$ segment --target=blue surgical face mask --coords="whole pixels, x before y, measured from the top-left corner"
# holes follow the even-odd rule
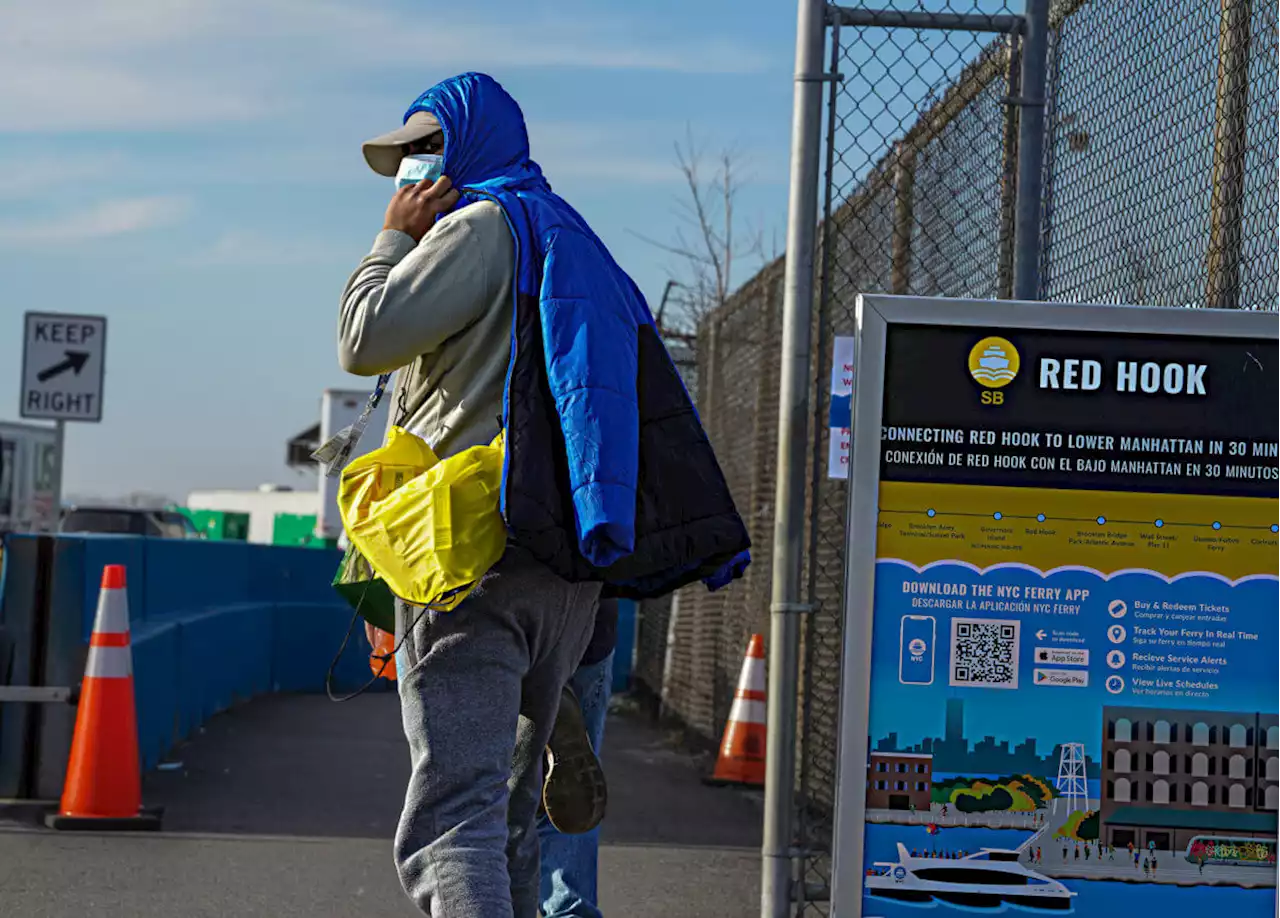
[[[424,181],[433,182],[441,177],[443,165],[443,156],[438,154],[416,154],[403,157],[401,161],[395,180],[397,189]]]

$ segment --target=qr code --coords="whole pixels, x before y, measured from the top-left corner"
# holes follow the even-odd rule
[[[951,658],[950,685],[986,688],[1016,689],[1018,685],[1018,670],[1020,622],[1016,620],[993,620],[953,618],[951,626]]]

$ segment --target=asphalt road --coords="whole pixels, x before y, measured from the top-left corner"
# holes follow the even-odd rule
[[[179,767],[146,776],[144,802],[166,806],[164,832],[157,834],[65,834],[15,826],[0,829],[0,914],[39,918],[196,918],[230,916],[285,918],[391,918],[418,914],[402,895],[390,859],[390,845],[409,765],[395,695],[382,694],[338,705],[316,696],[268,696],[214,718],[200,735],[170,756]],[[703,786],[704,763],[680,751],[661,730],[631,716],[613,716],[607,728],[604,755],[611,794],[601,853],[601,903],[606,914],[639,918],[748,918],[758,913],[760,799],[755,792]]]

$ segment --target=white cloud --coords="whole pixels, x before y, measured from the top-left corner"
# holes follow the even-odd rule
[[[228,62],[211,54],[218,42],[221,3],[216,0],[132,0],[129,4],[86,0],[61,0],[57,3],[25,3],[5,11],[5,29],[0,34],[0,83],[7,88],[0,96],[0,130],[11,132],[73,132],[192,125],[256,117],[264,112],[263,99],[237,85]]]
[[[149,151],[145,143],[128,152],[123,146],[96,148],[68,153],[56,138],[22,155],[0,157],[0,200],[39,199],[72,183],[109,181],[114,188],[126,188],[138,194],[160,194],[173,187],[217,186],[369,183],[378,180],[367,170],[358,148],[359,134],[350,128],[341,136],[313,145],[300,145],[290,138],[265,138],[256,132],[235,145],[178,156],[166,151]],[[614,123],[530,122],[532,155],[546,170],[553,184],[585,180],[638,184],[665,184],[680,180],[668,138],[683,136],[680,124],[631,120]]]
[[[8,150],[0,160],[0,201],[51,202],[23,217],[8,213],[0,223],[0,245],[13,249],[51,241],[106,238],[175,224],[190,212],[188,198],[230,185],[370,182],[358,151],[358,138],[384,130],[402,109],[371,93],[375,81],[429,67],[432,75],[465,69],[639,70],[701,74],[755,72],[767,64],[759,52],[724,38],[685,32],[667,23],[612,7],[546,14],[513,4],[495,24],[495,13],[453,9],[438,19],[417,0],[129,0],[61,0],[55,4],[25,2],[5,11],[0,40],[0,134],[31,133],[27,154]],[[555,186],[579,190],[584,182],[660,186],[678,182],[668,140],[680,133],[679,125],[628,121],[552,124],[532,118],[533,152]],[[189,266],[307,263],[334,256],[310,244],[280,241],[243,228],[212,236],[209,247],[190,257]],[[64,213],[55,198],[69,184],[89,181],[108,199],[78,213]],[[105,148],[81,141],[69,152],[63,134],[101,134]],[[149,140],[149,132],[188,131],[188,138]],[[316,118],[316,99],[323,100],[324,118]]]
[[[246,121],[262,116],[267,108],[250,94],[205,87],[187,74],[133,72],[111,65],[31,62],[19,63],[12,59],[0,61],[0,80],[7,89],[0,97],[0,123],[8,132],[51,132],[74,133],[167,127],[199,127],[213,122]],[[75,101],[89,96],[84,106],[77,106]],[[0,57],[5,53],[0,42]]]
[[[358,260],[362,252],[338,246],[331,240],[306,239],[284,234],[274,235],[256,230],[242,229],[225,232],[182,262],[188,267],[276,267],[323,263],[330,264]]]
[[[172,225],[183,217],[189,209],[189,199],[173,196],[154,196],[104,200],[82,212],[65,214],[56,217],[27,220],[10,220],[0,223],[0,242],[13,248],[57,242],[77,242],[118,236]]]
[[[675,136],[676,125],[652,121],[647,122],[591,123],[533,121],[529,126],[531,155],[544,169],[553,186],[585,180],[633,184],[664,184],[678,180],[672,147],[664,141],[655,143],[655,139]]]
[[[358,3],[335,0],[132,0],[129,4],[84,0],[63,0],[57,3],[26,3],[7,10],[0,42],[0,130],[11,132],[105,131],[115,129],[189,128],[302,113],[308,100],[322,93],[331,111],[333,91],[342,92],[362,75],[412,67],[428,60],[433,72],[461,69],[563,68],[585,70],[643,70],[698,74],[758,72],[767,62],[759,52],[718,36],[686,36],[667,23],[658,28],[646,18],[618,12],[541,16],[515,8],[504,12],[502,26],[455,9],[437,19],[415,1],[397,8],[386,0]]]
[[[680,175],[674,163],[652,158],[610,154],[606,149],[584,150],[543,154],[536,157],[546,169],[554,188],[559,183],[578,180],[605,181],[616,184],[645,185],[664,185],[680,181]]]
[[[69,154],[65,151],[50,151],[22,157],[15,156],[0,159],[0,200],[33,199],[48,195],[52,189],[64,189],[71,184],[81,185],[86,182],[117,174],[119,170],[128,168],[128,158],[116,151],[87,154],[75,153]]]

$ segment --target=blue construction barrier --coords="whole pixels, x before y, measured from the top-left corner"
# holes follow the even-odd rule
[[[259,694],[276,691],[323,692],[326,675],[351,620],[351,610],[329,587],[341,554],[335,550],[281,547],[232,542],[168,540],[123,536],[58,536],[43,597],[48,617],[44,684],[76,684],[81,680],[104,565],[124,564],[127,578],[140,745],[144,769],[154,767],[169,750],[217,712]],[[27,684],[34,602],[41,591],[36,586],[36,536],[9,535],[5,538],[3,571],[0,575],[0,623],[18,643],[13,684]],[[42,793],[57,796],[70,739],[69,711],[47,707],[4,711],[0,721],[0,797],[10,796],[25,720],[34,714],[45,717],[40,768]],[[353,691],[369,679],[368,649],[359,623],[334,672],[334,688],[341,692]]]
[[[637,604],[631,600],[620,600],[618,604],[619,608],[616,645],[612,669],[612,691],[616,694],[630,690],[634,661],[637,618]]]

